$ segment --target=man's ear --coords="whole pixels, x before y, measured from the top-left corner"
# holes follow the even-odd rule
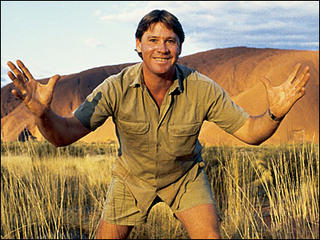
[[[136,38],[136,51],[139,53],[141,53],[141,41],[140,40]]]

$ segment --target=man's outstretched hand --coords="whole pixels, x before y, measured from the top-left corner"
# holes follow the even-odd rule
[[[290,74],[287,80],[280,85],[276,87],[271,86],[270,80],[265,77],[261,80],[265,87],[267,92],[267,97],[269,105],[270,112],[278,118],[282,117],[289,112],[293,105],[301,98],[305,95],[305,87],[310,77],[309,71],[309,67],[307,65],[300,73],[299,70],[301,67],[301,65],[299,62],[295,67],[294,71]]]
[[[19,68],[18,68],[10,61],[6,64],[12,69],[8,73],[9,78],[13,81],[13,83],[16,88],[11,91],[13,95],[17,97],[22,100],[31,112],[38,117],[41,117],[45,111],[49,109],[52,100],[54,88],[57,82],[60,78],[60,76],[56,75],[50,78],[47,84],[42,84],[38,82],[34,79],[32,75],[29,71],[20,60],[17,60],[17,64]]]

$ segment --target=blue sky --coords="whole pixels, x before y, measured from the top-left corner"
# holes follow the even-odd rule
[[[48,77],[57,73],[64,75],[78,72],[92,68],[101,66],[140,61],[135,51],[135,40],[134,36],[138,23],[143,16],[154,9],[166,9],[178,17],[184,29],[186,36],[182,51],[182,56],[212,49],[242,46],[264,48],[319,50],[319,1],[289,1],[281,2],[273,1],[259,2],[247,1],[216,1],[212,2],[190,1],[183,2],[167,1],[32,1],[1,1],[1,87],[9,82],[7,75],[7,61],[22,60],[36,78]]]

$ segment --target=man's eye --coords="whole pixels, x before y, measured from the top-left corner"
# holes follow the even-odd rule
[[[174,39],[166,41],[171,44],[176,44],[176,40],[172,40]]]
[[[149,39],[150,42],[156,42],[156,39]]]

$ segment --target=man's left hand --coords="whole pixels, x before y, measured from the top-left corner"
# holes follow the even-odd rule
[[[305,95],[305,86],[310,78],[309,67],[307,66],[299,73],[301,66],[300,62],[295,67],[294,71],[290,74],[287,80],[280,85],[275,87],[271,86],[271,81],[265,77],[261,80],[265,87],[267,92],[267,98],[269,105],[269,109],[272,114],[278,118],[280,118],[287,114],[295,103],[301,98]]]

